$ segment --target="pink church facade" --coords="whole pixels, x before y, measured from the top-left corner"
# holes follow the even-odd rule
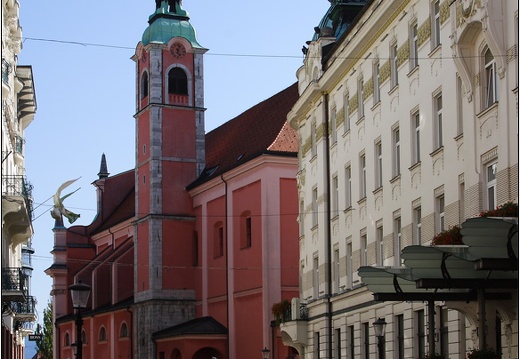
[[[56,324],[54,339],[55,358],[73,358],[74,343],[78,340],[68,286],[80,281],[93,287],[88,306],[83,313],[83,358],[259,358],[264,347],[270,350],[271,358],[296,358],[292,348],[283,346],[271,309],[275,303],[298,296],[299,272],[298,202],[296,177],[298,168],[298,141],[296,131],[286,124],[286,116],[299,96],[295,83],[207,134],[204,130],[203,55],[206,51],[190,31],[189,18],[178,2],[158,4],[133,58],[136,64],[136,165],[134,169],[110,177],[104,155],[98,177],[93,183],[97,189],[98,213],[91,225],[65,228],[58,220],[55,227],[54,264],[46,271],[53,279],[54,317]]]

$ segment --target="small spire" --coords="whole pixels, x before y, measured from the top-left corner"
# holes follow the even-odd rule
[[[109,174],[107,166],[105,154],[103,153],[102,155],[100,169],[99,174],[98,172],[99,179],[105,178],[109,176]]]

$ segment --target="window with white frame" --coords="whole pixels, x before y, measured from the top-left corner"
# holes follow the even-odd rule
[[[339,269],[340,265],[339,261],[339,248],[335,247],[337,248],[334,248],[333,259],[333,266],[334,272],[333,270],[334,278],[334,286],[333,290],[334,294],[339,292],[340,282],[340,273]]]
[[[312,226],[314,227],[318,225],[318,206],[317,208],[318,192],[317,187],[314,187],[312,190],[312,202],[311,206],[312,216]]]
[[[319,295],[319,259],[318,255],[315,255],[313,259],[313,272],[312,276],[313,282],[313,296],[316,300],[317,299]]]
[[[441,232],[445,229],[445,201],[444,194],[440,195],[436,198],[436,232],[437,234]]]
[[[395,265],[400,266],[402,263],[401,255],[402,245],[401,222],[401,221],[401,216],[394,218],[394,229],[395,261]]]
[[[331,134],[331,143],[332,145],[336,143],[337,141],[337,126],[336,109],[334,106],[331,110],[330,116]]]
[[[391,88],[393,88],[398,85],[398,48],[396,43],[392,43],[391,47],[390,48],[390,74]]]
[[[304,235],[305,227],[305,210],[304,201],[300,199],[300,203],[299,208],[300,206],[299,213],[299,228],[300,236]]]
[[[366,230],[361,231],[360,240],[360,254],[361,256],[360,261],[362,266],[364,266],[368,265],[368,260],[367,237]]]
[[[335,175],[332,178],[332,194],[331,192],[332,199],[331,197],[332,203],[332,217],[334,217],[338,216],[339,206],[338,204],[339,200],[339,196],[338,177],[339,176]]]
[[[347,209],[352,207],[352,172],[351,167],[350,165],[346,167],[345,172],[345,187],[346,197],[345,199],[346,203],[346,207]]]
[[[422,217],[421,208],[422,207],[418,206],[413,209],[413,244],[416,245],[420,245],[422,242]]]
[[[420,162],[421,160],[420,144],[421,144],[420,137],[421,139],[421,124],[419,111],[417,111],[412,114],[411,120],[412,136],[412,158],[413,164]]]
[[[459,213],[459,226],[465,219],[465,184],[462,180],[462,182],[459,181],[458,191]]]
[[[349,101],[350,101],[349,97],[349,93],[347,92],[344,97],[344,131],[345,133],[349,131],[350,131],[350,126],[351,126],[350,122],[350,118]]]
[[[379,266],[383,266],[384,256],[384,251],[383,232],[383,228],[382,221],[379,221],[381,222],[377,224],[376,231],[376,255],[377,265]]]
[[[347,284],[347,288],[352,288],[353,284],[353,256],[352,243],[353,242],[349,241],[346,246],[346,266]]]
[[[435,146],[434,150],[443,147],[443,116],[442,112],[443,108],[442,95],[440,92],[439,94],[435,95],[433,100],[434,114],[434,136]]]
[[[364,85],[363,78],[359,77],[357,84],[358,104],[358,119],[362,119],[365,115],[364,110]]]
[[[380,102],[380,66],[379,61],[375,61],[373,65],[373,85],[374,89],[373,100],[373,105],[375,105]]]
[[[392,152],[393,158],[393,177],[395,177],[401,174],[400,167],[400,161],[401,157],[400,148],[400,134],[399,127],[395,127],[392,132],[393,142],[393,148]]]
[[[383,160],[382,147],[381,140],[378,140],[375,144],[375,179],[376,189],[382,186],[383,184],[383,175],[382,168]]]
[[[311,123],[311,154],[313,157],[317,155],[317,146],[316,131],[317,131],[315,119]]]
[[[484,89],[484,109],[489,107],[497,101],[498,101],[497,81],[496,66],[496,62],[492,53],[488,47],[484,54],[484,71],[485,75],[483,87]]]
[[[456,80],[456,105],[457,127],[457,135],[459,135],[463,133],[463,103],[462,99],[463,93],[463,85],[461,77],[457,75]]]
[[[431,38],[432,50],[439,46],[441,44],[440,33],[440,0],[436,0],[431,3]]]
[[[495,162],[490,164],[486,165],[486,169],[485,173],[486,177],[486,197],[485,199],[487,210],[495,209],[497,201],[496,200],[497,191],[496,188],[497,183],[496,179],[497,171],[497,162]]]
[[[418,66],[418,33],[418,27],[417,22],[416,22],[411,25],[409,30],[410,32],[410,60],[409,58],[410,66],[410,70],[412,70]]]
[[[366,179],[366,158],[364,152],[360,157],[359,161],[360,173],[360,199],[362,199],[366,197],[366,184],[367,186]]]

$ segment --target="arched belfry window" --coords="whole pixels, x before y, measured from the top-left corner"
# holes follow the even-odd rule
[[[184,70],[178,67],[173,67],[168,73],[168,94],[188,95],[188,79],[186,74]]]
[[[141,81],[141,90],[140,88],[141,95],[141,99],[143,99],[147,97],[149,93],[149,81],[148,74],[146,71],[142,74]]]

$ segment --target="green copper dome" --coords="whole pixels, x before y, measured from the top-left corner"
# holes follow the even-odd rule
[[[187,12],[183,10],[179,2],[177,1],[173,1],[173,5],[168,5],[168,2],[172,3],[172,0],[168,1],[162,1],[160,5],[156,10],[149,18],[149,25],[142,35],[142,44],[145,46],[150,43],[156,43],[167,44],[173,37],[182,37],[189,41],[194,48],[202,48],[202,46],[198,43],[195,30],[189,22],[189,17]]]

